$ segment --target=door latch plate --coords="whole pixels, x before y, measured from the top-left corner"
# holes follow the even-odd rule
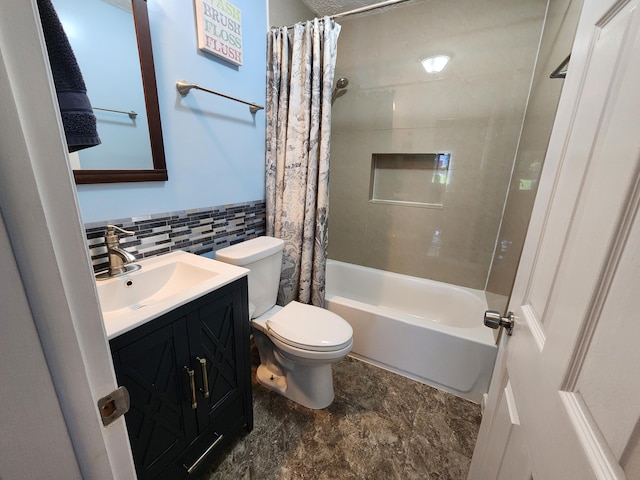
[[[120,387],[108,395],[99,399],[97,404],[104,427],[110,424],[118,418],[128,412],[130,407],[130,398],[128,390],[123,386]]]

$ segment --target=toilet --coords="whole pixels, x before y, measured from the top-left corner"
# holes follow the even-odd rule
[[[248,288],[250,319],[254,336],[254,341],[258,349],[261,363],[257,371],[257,378],[260,384],[303,406],[313,409],[321,409],[330,405],[334,398],[333,380],[331,364],[343,358],[351,351],[353,344],[353,330],[347,321],[328,310],[294,301],[283,307],[276,305],[276,301],[280,279],[284,240],[263,236],[216,251],[216,260],[248,268]]]

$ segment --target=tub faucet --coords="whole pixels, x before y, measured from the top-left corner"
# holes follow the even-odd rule
[[[120,247],[119,238],[116,230],[128,235],[133,235],[135,232],[127,231],[114,225],[107,225],[107,232],[105,237],[105,241],[107,249],[109,262],[109,270],[97,278],[108,278],[140,269],[140,265],[132,265],[136,260],[135,256]]]

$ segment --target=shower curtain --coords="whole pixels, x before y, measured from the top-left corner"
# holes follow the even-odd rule
[[[268,40],[266,117],[267,121],[266,158],[266,234],[285,240],[278,304],[285,305],[293,300],[320,306],[324,303],[327,248],[327,232],[331,97],[340,25],[326,17],[290,27],[275,28],[270,31]]]

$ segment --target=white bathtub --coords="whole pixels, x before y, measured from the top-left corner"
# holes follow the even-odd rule
[[[483,291],[383,271],[333,260],[327,262],[326,308],[338,314],[350,323],[354,331],[354,343],[352,356],[478,403],[488,389],[497,351],[493,330],[483,326],[483,315],[487,307],[485,295]]]

